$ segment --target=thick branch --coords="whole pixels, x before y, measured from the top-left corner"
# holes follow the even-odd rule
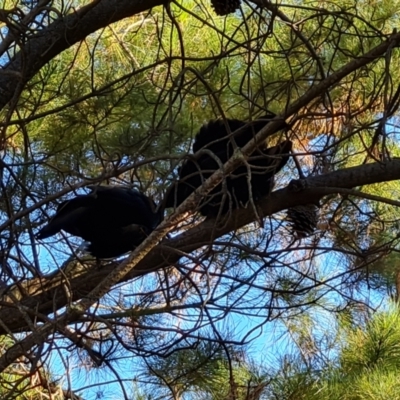
[[[35,36],[28,39],[23,48],[0,72],[0,109],[4,108],[7,103],[13,98],[15,89],[31,79],[42,67],[56,56],[76,43],[84,39],[90,34],[115,22],[150,9],[155,6],[164,4],[168,1],[162,0],[103,0],[93,2],[66,16],[61,17],[44,29],[38,32]]]
[[[10,288],[8,292],[4,293],[0,309],[0,315],[1,325],[6,327],[13,332],[27,329],[27,325],[17,307],[23,307],[25,313],[30,311],[32,319],[40,314],[46,315],[66,306],[69,302],[78,300],[84,297],[114,270],[116,263],[110,263],[100,269],[96,267],[71,271],[58,271],[47,277],[36,278],[22,283],[17,287]],[[400,179],[400,159],[396,159],[383,164],[377,163],[360,166],[306,179],[307,189],[295,193],[289,188],[278,190],[259,203],[259,215],[267,216],[290,207],[315,201],[327,194],[333,192],[332,188],[348,188],[386,181]],[[229,219],[220,227],[216,226],[215,220],[208,220],[172,239],[165,240],[151,251],[122,281],[127,281],[168,266],[179,261],[183,252],[189,253],[205,245],[210,244],[216,239],[255,220],[252,208],[235,211]],[[0,332],[5,334],[5,329],[0,327]],[[12,298],[21,300],[18,304]]]

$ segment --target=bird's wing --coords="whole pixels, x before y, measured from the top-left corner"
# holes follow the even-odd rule
[[[61,230],[65,230],[72,234],[76,234],[73,229],[73,226],[81,219],[88,206],[92,206],[95,200],[92,196],[79,196],[73,199],[64,201],[58,206],[56,214],[51,218],[50,222],[46,225],[38,232],[37,237],[39,239],[43,239],[54,235]]]
[[[228,132],[224,121],[220,119],[211,121],[202,126],[195,138],[193,145],[193,154],[205,147],[216,153],[227,148],[232,156],[232,148],[230,144],[230,133],[235,140],[238,147],[244,147],[255,135],[258,132],[273,119],[276,115],[272,113],[267,113],[256,120],[247,122],[242,121],[235,119],[226,119],[226,122],[229,128]],[[287,126],[285,123],[285,129]]]
[[[106,209],[109,214],[110,218],[115,214],[118,218],[119,223],[123,223],[122,227],[133,223],[146,226],[149,228],[154,228],[161,220],[161,214],[156,212],[156,205],[151,199],[139,191],[128,188],[118,187],[99,186],[92,189],[94,194],[98,200],[96,203],[100,209]]]
[[[242,121],[231,119],[227,119],[226,121],[230,131],[227,131],[226,126],[223,120],[219,119],[220,120],[213,120],[202,126],[195,138],[192,148],[194,154],[201,149],[206,147],[215,153],[222,151],[232,151],[232,146],[229,146],[230,140],[230,135],[235,132],[237,133],[234,135],[236,142],[243,133],[241,130],[246,124]],[[244,145],[243,144],[236,143],[240,146]],[[241,143],[244,140],[240,140]]]

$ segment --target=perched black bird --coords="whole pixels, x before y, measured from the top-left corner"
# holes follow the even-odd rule
[[[70,200],[64,201],[58,206],[57,211],[49,223],[41,229],[37,235],[38,240],[52,236],[62,230],[75,236],[79,236],[89,243],[87,250],[94,256],[98,258],[107,258],[116,257],[133,250],[148,236],[161,221],[162,216],[159,212],[155,212],[155,204],[145,195],[137,191],[121,187],[91,186],[92,193],[85,195],[80,195]]]
[[[200,154],[195,154],[185,161],[179,171],[179,180],[171,186],[166,196],[165,204],[166,208],[178,206],[197,188],[233,155],[234,149],[232,143],[233,139],[238,147],[244,147],[275,115],[271,114],[249,123],[233,119],[226,119],[231,136],[227,130],[223,120],[212,121],[202,127],[196,136],[193,146],[193,154],[201,150]],[[228,176],[225,181],[212,190],[200,205],[200,210],[203,216],[216,216],[219,212],[226,213],[229,209],[244,206],[249,200],[249,186],[254,200],[269,194],[273,186],[273,176],[287,163],[293,142],[286,140],[275,146],[268,148],[261,146],[252,153],[248,160],[250,167],[250,182],[248,178],[248,168],[244,165],[239,167]]]

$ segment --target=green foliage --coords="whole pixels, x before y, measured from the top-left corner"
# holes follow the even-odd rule
[[[339,355],[339,365],[332,370],[320,389],[321,399],[328,399],[339,398],[347,400],[365,400],[398,398],[399,371],[400,367],[399,358],[399,351],[400,313],[398,309],[393,307],[391,310],[375,313],[365,325],[344,332],[344,345]]]
[[[201,124],[219,116],[249,120],[270,111],[280,113],[317,85],[389,39],[399,20],[400,0],[353,0],[310,3],[292,1],[275,5],[267,2],[261,7],[245,2],[239,11],[224,18],[214,16],[209,1],[185,0],[154,8],[104,27],[61,53],[42,68],[1,112],[1,157],[0,248],[1,276],[12,295],[2,300],[11,315],[16,309],[28,313],[28,331],[55,320],[48,352],[39,359],[58,353],[57,367],[73,375],[69,360],[72,345],[84,354],[87,342],[104,357],[103,364],[124,389],[128,367],[112,364],[124,357],[148,368],[134,390],[142,399],[166,395],[191,399],[323,399],[356,400],[398,398],[398,311],[376,314],[369,322],[360,324],[363,314],[357,307],[373,308],[387,301],[386,290],[399,300],[399,228],[398,207],[385,199],[399,199],[399,182],[385,182],[323,196],[320,217],[328,228],[298,242],[289,234],[283,212],[261,219],[256,204],[254,222],[207,243],[200,243],[198,250],[175,249],[182,259],[161,271],[151,271],[127,284],[115,287],[79,320],[58,323],[59,314],[91,292],[79,278],[90,270],[106,281],[105,269],[81,259],[80,277],[71,279],[64,267],[78,241],[61,236],[39,244],[33,236],[62,200],[82,191],[82,183],[133,184],[160,201]],[[297,162],[306,176],[316,176],[350,167],[388,160],[399,156],[398,120],[399,50],[394,46],[382,57],[378,57],[317,96],[288,120],[292,129],[267,139],[272,143],[288,138],[293,141]],[[10,12],[0,16],[4,63],[19,51],[27,57],[24,46],[59,16],[73,13],[88,2],[46,2],[44,23],[24,19],[36,2],[5,1],[2,7]],[[280,365],[237,356],[243,350],[233,345],[268,339],[276,333]],[[11,385],[30,391],[27,372],[19,382],[14,371],[6,371],[3,388],[9,394]],[[300,175],[292,159],[276,180],[278,189]],[[170,237],[188,232],[201,218],[182,216],[182,223]],[[158,388],[157,394],[142,395],[149,386]],[[74,360],[80,373],[85,357]],[[32,365],[37,358],[28,352]],[[42,304],[50,305],[42,315]],[[35,303],[43,291],[47,295]]]
[[[216,343],[201,341],[194,344],[175,349],[173,353],[166,357],[160,358],[155,357],[147,361],[147,375],[153,377],[152,385],[161,384],[162,389],[158,395],[165,398],[186,398],[215,400],[228,398],[233,395],[238,400],[245,400],[252,396],[258,396],[263,393],[266,386],[266,377],[259,373],[255,367],[239,357],[244,352],[231,346],[224,348]],[[155,390],[150,388],[149,392]]]

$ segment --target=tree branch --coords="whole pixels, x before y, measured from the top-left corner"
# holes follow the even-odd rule
[[[56,311],[69,303],[83,298],[89,293],[117,267],[118,263],[112,262],[98,269],[92,264],[81,263],[79,267],[61,271],[57,271],[49,276],[32,279],[10,288],[3,294],[0,306],[0,314],[1,326],[6,326],[10,331],[15,332],[28,329],[27,323],[22,317],[22,311],[31,315],[32,319],[40,320],[40,314],[45,315]],[[294,206],[316,201],[328,194],[345,189],[376,183],[400,179],[400,159],[395,159],[386,163],[377,163],[358,166],[306,179],[306,189],[296,192],[288,187],[276,191],[259,203],[259,214],[264,217]],[[215,239],[254,221],[255,217],[252,208],[237,210],[220,226],[216,225],[214,219],[206,220],[193,228],[172,239],[165,240],[154,248],[136,267],[120,281],[124,282],[166,267],[179,261],[183,253],[189,253],[205,245],[212,244]],[[0,327],[0,333],[4,335],[5,329]],[[20,300],[17,304],[13,298]]]
[[[24,85],[46,64],[56,56],[76,43],[82,40],[99,29],[103,28],[112,23],[150,9],[159,5],[166,4],[167,0],[94,0],[89,4],[66,16],[61,17],[29,39],[24,45],[21,51],[17,53],[9,63],[4,66],[0,72],[0,109],[4,108],[13,97],[16,88]]]

